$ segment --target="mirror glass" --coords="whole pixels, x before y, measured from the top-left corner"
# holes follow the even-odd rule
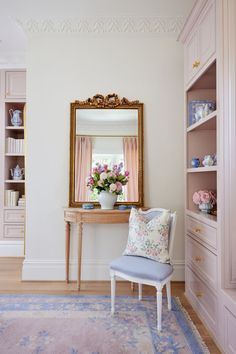
[[[88,202],[97,202],[97,192],[89,190],[87,183],[87,179],[91,174],[94,168],[99,168],[100,165],[107,164],[109,169],[114,165],[120,166],[122,172],[128,171],[129,177],[128,183],[122,187],[122,192],[118,197],[117,201],[121,203],[125,202],[134,203],[139,201],[139,159],[140,155],[139,132],[139,110],[134,108],[118,109],[98,109],[94,108],[90,109],[85,108],[81,109],[75,109],[75,127],[74,156],[74,201],[79,203]]]

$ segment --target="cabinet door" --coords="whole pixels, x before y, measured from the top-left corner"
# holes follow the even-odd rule
[[[191,81],[198,71],[198,67],[195,65],[198,58],[198,35],[196,29],[190,36],[185,46],[185,83],[187,84]]]
[[[225,309],[225,349],[227,354],[235,354],[236,352],[236,335],[235,337],[236,331],[236,318],[226,307]]]
[[[215,1],[209,1],[199,19],[198,28],[198,59],[200,63],[199,69],[203,67],[208,61],[210,59],[214,56],[216,49],[216,38],[215,23],[216,19]]]
[[[7,71],[6,74],[6,78],[5,97],[8,98],[15,99],[20,98],[24,99],[26,96],[26,72],[24,71]]]

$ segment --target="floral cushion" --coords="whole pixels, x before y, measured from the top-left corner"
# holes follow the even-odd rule
[[[169,230],[170,224],[170,212],[166,210],[160,214],[155,216],[150,220],[147,219],[144,214],[139,213],[139,211],[133,208],[131,211],[129,222],[129,232],[127,245],[123,255],[129,255],[146,257],[162,263],[170,263],[170,259],[168,251]]]

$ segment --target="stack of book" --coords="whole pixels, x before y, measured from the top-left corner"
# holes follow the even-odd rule
[[[13,207],[18,205],[19,195],[19,191],[9,190],[5,190],[5,203],[4,203],[6,207]]]
[[[25,197],[23,194],[21,198],[19,198],[18,202],[18,206],[24,207],[25,205]]]
[[[6,140],[6,153],[17,154],[24,154],[24,139],[16,139],[9,137]]]

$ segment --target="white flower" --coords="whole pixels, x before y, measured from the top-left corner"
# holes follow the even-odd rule
[[[110,186],[110,192],[115,192],[117,188],[116,184],[112,183]]]
[[[100,180],[102,180],[102,181],[106,179],[108,176],[106,172],[102,172],[100,176]]]

